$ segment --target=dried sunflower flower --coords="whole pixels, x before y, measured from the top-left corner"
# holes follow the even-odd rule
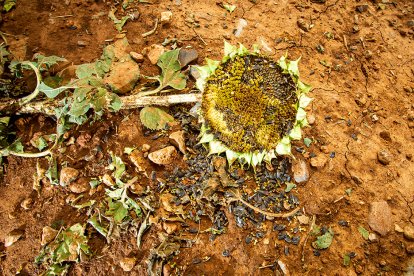
[[[257,48],[250,51],[241,44],[238,48],[225,42],[224,50],[225,54],[221,62],[207,59],[207,65],[198,68],[201,77],[197,81],[197,88],[202,91],[201,118],[202,125],[199,142],[208,144],[210,154],[216,154],[225,153],[230,166],[236,159],[242,164],[247,164],[255,167],[263,161],[269,162],[278,155],[291,155],[291,140],[301,140],[301,128],[307,125],[305,107],[313,100],[305,95],[312,88],[299,80],[298,61],[288,61],[283,55],[277,63],[268,57],[261,54]]]

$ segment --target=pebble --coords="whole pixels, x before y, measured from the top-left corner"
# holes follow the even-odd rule
[[[160,21],[162,25],[168,24],[171,23],[173,14],[171,11],[163,11],[165,12],[161,12],[161,16]]]
[[[198,52],[194,49],[186,49],[182,48],[181,50],[180,48],[178,59],[181,66],[182,67],[184,67],[192,62],[197,60],[198,58]]]
[[[382,150],[377,153],[377,158],[380,163],[384,165],[389,165],[392,159],[392,155],[387,151],[386,150]]]
[[[389,131],[381,131],[379,134],[379,136],[383,139],[387,141],[391,141],[391,136]]]
[[[154,44],[150,46],[146,54],[151,63],[155,65],[158,62],[159,58],[165,51],[164,47],[161,45]]]
[[[24,233],[24,231],[20,229],[15,229],[8,233],[6,237],[5,236],[4,246],[6,247],[10,247],[12,245],[21,238]]]
[[[383,236],[393,229],[393,219],[391,210],[387,202],[385,201],[381,201],[377,202],[372,202],[370,205],[370,209],[368,219],[368,223],[372,230],[373,230]]]
[[[173,234],[178,228],[177,224],[166,222],[163,223],[163,228],[166,232],[168,234]]]
[[[171,133],[169,136],[170,143],[177,147],[180,151],[181,152],[184,154],[186,153],[186,147],[185,142],[184,131],[178,131]]]
[[[58,232],[58,231],[48,226],[44,226],[42,230],[41,245],[43,246],[47,244],[53,240],[56,236]]]
[[[404,232],[403,228],[402,228],[397,224],[394,225],[394,230],[399,233],[403,233]]]
[[[144,152],[148,152],[151,148],[152,147],[148,144],[143,144],[141,149],[143,153]]]
[[[144,57],[143,55],[136,52],[133,52],[133,51],[129,53],[132,59],[138,63],[142,63],[144,61]]]
[[[160,165],[167,165],[172,163],[175,158],[177,154],[177,152],[174,146],[169,146],[162,149],[152,152],[148,155],[148,158],[154,163]]]
[[[377,235],[374,233],[370,233],[368,237],[368,240],[372,242],[374,242],[378,240]]]
[[[297,218],[300,224],[305,225],[309,224],[309,217],[305,215],[299,215],[301,216],[297,216]]]
[[[327,161],[327,159],[325,155],[324,155],[321,154],[316,157],[310,159],[312,160],[310,162],[312,167],[317,168],[323,168],[325,165]]]
[[[134,258],[130,258],[126,257],[121,260],[120,263],[119,262],[121,268],[126,272],[127,272],[131,271],[134,267],[136,263],[136,259]]]
[[[308,32],[310,29],[310,25],[307,23],[306,23],[304,19],[300,18],[297,20],[297,24],[299,28],[306,32]]]
[[[413,255],[414,253],[414,244],[410,243],[412,244],[409,244],[406,246],[406,250],[408,254]]]
[[[236,37],[240,37],[243,30],[248,24],[248,22],[244,19],[240,18],[242,19],[239,19],[236,29],[234,33],[234,34]]]
[[[77,45],[80,47],[85,47],[89,44],[85,41],[83,41],[79,40],[78,42],[77,40]]]
[[[364,5],[358,5],[356,6],[356,10],[361,13],[367,11],[368,9],[368,5],[366,4],[362,4]]]
[[[69,184],[77,179],[79,175],[79,171],[76,169],[70,167],[66,167],[60,170],[60,184],[61,186],[65,186]]]
[[[407,225],[409,226],[405,226],[403,230],[404,230],[404,236],[407,240],[414,241],[414,227]]]
[[[77,180],[76,181],[69,184],[69,190],[74,193],[78,194],[86,192],[90,189],[90,187],[89,181],[86,177],[82,177]]]
[[[24,199],[21,203],[20,205],[24,210],[28,210],[32,207],[33,203],[33,199],[31,198],[26,198],[28,199]]]
[[[300,158],[297,158],[294,162],[292,166],[293,176],[296,183],[304,183],[308,181],[309,179],[309,172],[308,167],[304,159]]]
[[[316,119],[316,117],[312,114],[308,114],[307,116],[307,120],[309,124],[309,125],[313,125],[315,123]]]

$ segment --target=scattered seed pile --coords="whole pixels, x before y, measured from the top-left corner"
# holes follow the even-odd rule
[[[297,104],[296,87],[294,82],[289,74],[285,74],[277,63],[267,57],[254,55],[247,55],[243,56],[237,56],[220,65],[207,80],[202,102],[202,112],[208,126],[212,132],[229,148],[237,152],[261,151],[274,149],[282,137],[286,135],[292,128],[295,121],[296,113],[295,105]]]

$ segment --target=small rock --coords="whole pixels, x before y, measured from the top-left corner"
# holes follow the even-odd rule
[[[190,76],[194,78],[196,80],[200,78],[200,73],[198,69],[195,68],[197,67],[191,66],[190,67]]]
[[[381,164],[386,165],[390,164],[391,160],[392,160],[392,156],[389,152],[385,150],[382,150],[378,152],[377,155],[378,160]]]
[[[162,25],[168,24],[171,23],[172,18],[173,14],[171,11],[164,11],[166,12],[161,12],[161,16],[160,21]]]
[[[166,222],[163,223],[163,228],[166,232],[168,234],[173,234],[178,228],[177,224]]]
[[[134,258],[130,258],[126,257],[121,260],[120,263],[119,262],[121,268],[126,272],[127,272],[131,271],[134,267],[136,263],[136,259]]]
[[[409,244],[406,246],[406,250],[408,254],[413,255],[414,253],[414,244],[410,243],[412,244]]]
[[[89,133],[84,132],[80,134],[76,140],[76,142],[81,148],[85,148],[90,146],[90,143],[89,143],[92,137],[90,133]]]
[[[28,199],[24,199],[21,203],[20,205],[23,209],[28,210],[32,207],[33,203],[33,199],[31,198],[26,198]]]
[[[239,19],[237,26],[234,32],[235,37],[240,37],[244,28],[248,25],[248,22],[246,20],[241,18],[242,19]],[[227,37],[226,39],[228,39]]]
[[[411,20],[407,21],[407,26],[410,27],[414,27],[414,20]]]
[[[404,236],[407,240],[414,241],[414,227],[409,225],[404,227]]]
[[[299,158],[295,160],[292,166],[293,176],[296,183],[303,183],[308,181],[309,177],[309,171],[306,162],[301,158]]]
[[[265,245],[269,245],[270,243],[270,239],[268,238],[264,238],[263,241],[264,246]]]
[[[372,230],[376,231],[378,233],[383,236],[387,234],[388,232],[392,230],[393,227],[392,214],[391,210],[387,202],[383,201],[378,201],[380,202],[372,202],[370,205],[370,210],[368,218],[368,223]]]
[[[181,66],[182,67],[184,67],[192,62],[197,60],[198,56],[198,52],[194,49],[187,49],[181,48],[179,52],[179,54],[178,59]]]
[[[144,56],[141,54],[135,52],[131,52],[129,53],[132,59],[138,63],[142,63],[144,60]]]
[[[138,64],[127,55],[127,58],[122,62],[113,62],[110,70],[109,74],[105,76],[104,81],[107,84],[115,91],[118,93],[123,94],[130,92],[134,87],[140,77],[140,70]]]
[[[86,192],[90,189],[90,187],[89,181],[86,177],[82,177],[77,180],[76,181],[69,184],[69,190],[74,193],[78,194]]]
[[[144,157],[142,153],[137,150],[135,150],[130,154],[129,158],[130,157],[131,162],[135,165],[139,172],[144,172],[145,170],[145,166],[147,161]]]
[[[325,165],[327,161],[327,159],[325,155],[321,154],[316,157],[310,159],[312,160],[310,162],[312,167],[317,168],[323,168]]]
[[[297,216],[297,218],[300,224],[305,225],[309,224],[309,217],[305,215],[299,215],[301,216]]]
[[[172,163],[175,158],[177,154],[177,152],[174,146],[168,146],[168,147],[152,152],[148,155],[148,158],[154,163],[160,165],[167,165]]]
[[[81,41],[80,39],[77,43],[78,46],[81,47],[85,47],[89,44],[85,41]]]
[[[360,12],[360,13],[364,12],[368,10],[368,5],[366,4],[362,4],[364,5],[357,5],[356,7],[356,11]]]
[[[378,240],[377,235],[374,233],[370,233],[368,237],[368,240],[372,242],[374,242]]]
[[[69,184],[78,178],[79,174],[79,171],[76,169],[70,167],[66,167],[62,169],[60,173],[60,184],[61,186],[65,186]]]
[[[379,117],[375,114],[373,114],[371,118],[373,122],[375,122],[379,121]]]
[[[42,231],[41,245],[43,246],[47,244],[53,240],[56,236],[58,232],[58,231],[48,226],[45,226]]]
[[[154,44],[150,46],[146,54],[146,55],[152,64],[156,64],[158,62],[159,58],[165,51],[164,47],[161,45]]]
[[[142,147],[142,152],[148,152],[151,148],[152,147],[148,144],[143,144]]]
[[[116,186],[115,185],[115,183],[112,177],[108,174],[104,174],[104,176],[102,178],[102,182],[106,185],[110,187]]]
[[[391,141],[391,136],[389,131],[381,131],[379,134],[379,136],[383,139],[387,141]]]
[[[315,123],[316,119],[314,115],[312,114],[308,114],[307,116],[307,120],[309,124],[309,125],[313,125]]]
[[[397,224],[394,225],[394,230],[399,233],[403,233],[404,232],[403,228],[402,228]]]
[[[18,240],[21,238],[24,233],[24,231],[20,229],[14,229],[16,230],[12,230],[10,233],[9,232],[5,238],[4,245],[6,247],[8,247],[12,245]]]
[[[307,23],[306,23],[304,19],[300,18],[297,20],[297,24],[299,28],[306,32],[308,32],[310,29],[310,25]]]
[[[170,143],[177,147],[184,155],[186,152],[186,148],[184,135],[184,131],[178,131],[171,133],[169,136]]]

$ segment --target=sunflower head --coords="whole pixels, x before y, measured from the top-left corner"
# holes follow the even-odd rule
[[[237,158],[240,163],[256,166],[264,160],[268,162],[277,155],[291,155],[291,150],[290,140],[301,138],[301,127],[307,125],[306,116],[304,109],[312,100],[305,95],[311,88],[299,80],[298,61],[288,61],[284,56],[277,62],[268,57],[263,55],[256,49],[249,51],[242,45],[237,48],[225,42],[225,54],[222,61],[207,60],[207,65],[198,68],[201,77],[197,80],[197,87],[203,92],[201,108],[201,114],[202,126],[200,143],[208,143],[210,154],[219,154],[225,152],[230,166]]]

